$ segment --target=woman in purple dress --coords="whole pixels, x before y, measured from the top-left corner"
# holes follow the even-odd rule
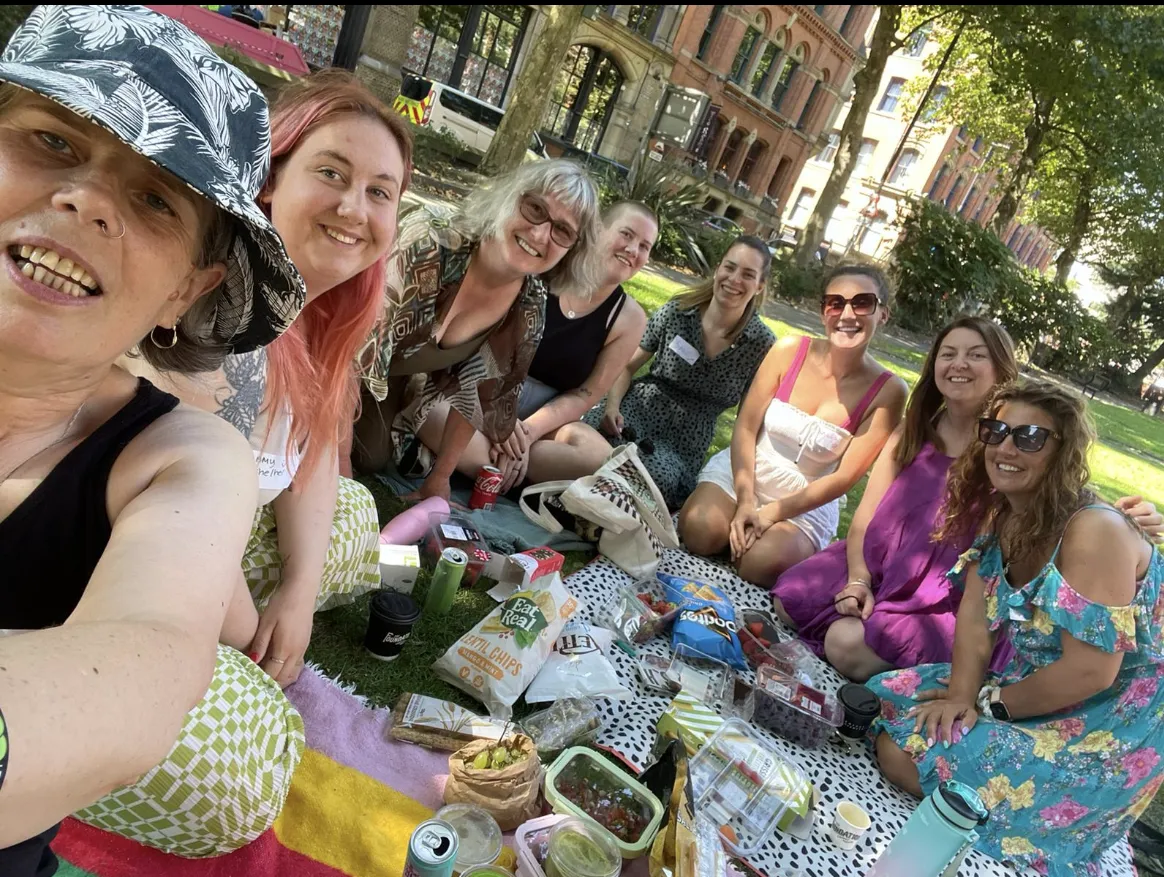
[[[959,593],[949,586],[944,576],[970,544],[932,541],[951,462],[975,439],[978,415],[995,386],[1013,381],[1019,374],[1012,341],[1000,326],[982,317],[962,317],[947,325],[935,339],[909,401],[904,420],[885,445],[870,474],[866,490],[850,526],[847,537],[781,574],[772,590],[774,610],[814,650],[847,677],[861,681],[886,670],[950,661]],[[1162,522],[1152,505],[1132,496],[1116,503],[1149,531],[1156,532]],[[1010,653],[1004,642],[994,658],[1002,661]]]

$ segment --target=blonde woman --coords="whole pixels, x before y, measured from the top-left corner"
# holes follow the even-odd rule
[[[560,428],[554,440],[564,446],[551,477],[559,480],[593,473],[609,455],[613,444],[630,438],[638,442],[645,464],[672,510],[680,507],[691,492],[712,441],[718,416],[740,402],[752,377],[774,340],[774,335],[759,319],[772,255],[759,238],[741,234],[728,249],[711,279],[672,299],[651,317],[639,348],[602,403],[590,411],[582,421]],[[637,380],[634,375],[649,362],[650,372]]]

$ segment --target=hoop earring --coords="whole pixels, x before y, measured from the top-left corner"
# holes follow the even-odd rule
[[[176,320],[174,325],[171,329],[171,336],[168,343],[161,343],[157,341],[155,334],[158,327],[156,326],[152,329],[149,337],[152,343],[160,349],[170,349],[176,346],[178,339],[178,334],[177,330],[178,324],[178,320]]]

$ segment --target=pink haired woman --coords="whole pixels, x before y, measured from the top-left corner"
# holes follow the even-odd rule
[[[340,435],[349,434],[360,396],[352,363],[382,312],[386,257],[396,240],[398,207],[409,182],[412,149],[406,123],[348,73],[327,70],[287,87],[272,108],[272,171],[258,201],[277,229],[307,287],[307,306],[281,338],[255,353],[229,357],[220,371],[193,378],[149,373],[149,377],[187,402],[221,415],[250,439],[259,469],[260,505],[221,640],[245,652],[283,687],[299,678],[316,611],[350,601],[378,585],[376,508],[368,489],[338,474]]]

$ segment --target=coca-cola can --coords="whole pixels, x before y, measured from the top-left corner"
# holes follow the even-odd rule
[[[469,503],[470,509],[492,509],[500,492],[502,481],[502,472],[497,467],[486,465],[481,468],[477,475]]]

